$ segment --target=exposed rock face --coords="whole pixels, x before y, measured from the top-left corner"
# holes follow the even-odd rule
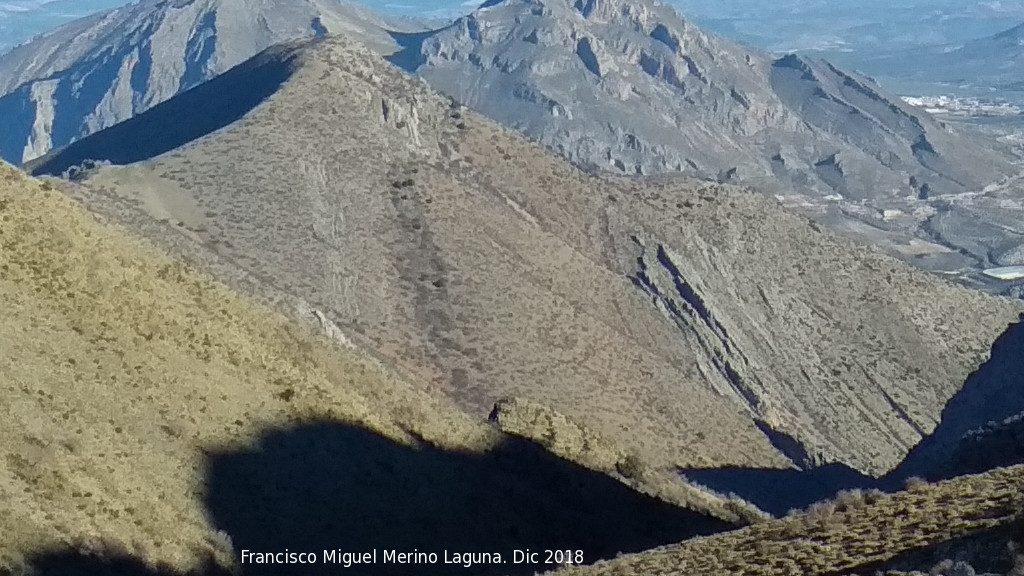
[[[87,203],[159,239],[186,237],[225,261],[259,282],[302,299],[362,347],[486,416],[497,398],[512,396],[553,408],[585,426],[669,465],[771,467],[841,462],[868,473],[884,473],[935,426],[942,407],[986,356],[991,343],[1021,309],[1019,303],[960,288],[819,229],[763,194],[689,180],[600,176],[584,173],[508,129],[455,105],[343,37],[275,49],[194,90],[40,161],[36,172],[59,172],[88,158],[138,165],[100,168],[86,175],[81,194]],[[236,87],[266,86],[266,99],[239,110]],[[601,1],[583,11],[604,19]],[[161,144],[161,138],[188,140],[183,146]],[[610,71],[595,48],[599,70]],[[200,102],[208,117],[194,118]]]
[[[397,35],[404,48],[392,61],[418,73],[438,89],[545,144],[582,164],[629,174],[675,172],[752,185],[766,191],[840,194],[850,199],[908,197],[978,189],[1010,172],[1003,156],[984,143],[962,134],[952,134],[924,113],[884,94],[873,82],[822,63],[791,56],[777,60],[699,30],[670,8],[645,0],[494,0],[442,30]],[[223,72],[276,42],[330,33],[349,33],[384,55],[398,49],[389,31],[412,25],[388,22],[363,8],[335,0],[270,1],[238,0],[146,1],[78,21],[15,50],[0,59],[0,157],[19,164],[123,120]]]
[[[429,35],[406,38],[407,50],[392,60],[419,74],[437,89],[503,123],[516,128],[579,163],[626,174],[678,172],[758,186],[762,190],[841,195],[850,199],[916,197],[925,185],[934,193],[975,190],[1011,171],[1005,157],[977,139],[951,133],[926,114],[886,94],[870,80],[803,57],[788,56],[779,60],[700,31],[668,6],[644,0],[493,0],[450,26]]]
[[[126,119],[222,73],[277,42],[332,33],[344,33],[357,37],[385,54],[394,48],[394,43],[383,29],[384,21],[358,5],[335,0],[146,0],[76,21],[0,57],[0,158],[19,164]]]

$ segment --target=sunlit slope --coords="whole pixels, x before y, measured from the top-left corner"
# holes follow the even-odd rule
[[[934,428],[943,407],[1022,308],[1021,303],[958,287],[817,227],[762,194],[723,185],[672,178],[614,178],[585,174],[535,143],[441,97],[349,38],[333,37],[278,47],[163,105],[40,160],[34,169],[57,174],[87,158],[133,164],[92,170],[77,190],[91,205],[159,238],[187,238],[258,279],[256,291],[271,288],[305,300],[340,327],[356,343],[483,416],[501,397],[512,396],[548,406],[668,466],[806,467],[836,461],[872,475],[885,473]],[[237,91],[259,86],[261,101],[240,108]]]
[[[441,548],[470,539],[483,547],[508,547],[514,539],[531,543],[592,533],[604,544],[591,543],[595,558],[725,528],[730,524],[638,494],[620,481],[588,468],[602,467],[585,449],[559,453],[585,466],[558,459],[534,444],[506,436],[486,422],[386,374],[378,364],[332,346],[92,216],[63,195],[0,164],[0,389],[0,573],[26,556],[46,567],[46,550],[120,551],[179,572],[213,558],[222,565],[231,563],[230,541],[239,547],[285,547],[313,533],[342,544],[376,545],[375,536],[403,545],[432,521],[440,524],[426,544]],[[637,477],[627,482],[668,499],[689,489]],[[692,506],[725,517],[714,496]],[[611,520],[632,514],[644,519],[645,527]],[[479,502],[508,502],[491,506],[488,515],[477,514]],[[603,459],[616,450],[601,442]],[[536,516],[544,510],[557,516],[543,521]]]
[[[280,46],[208,83],[145,114],[88,138],[42,162],[46,167],[83,153],[95,159],[114,154],[169,151],[151,162],[97,172],[81,193],[97,204],[128,206],[145,217],[129,223],[138,229],[166,219],[169,233],[197,240],[269,287],[304,299],[342,328],[351,339],[417,380],[444,391],[483,418],[501,396],[520,396],[560,410],[602,434],[660,460],[662,464],[732,462],[778,466],[786,463],[738,406],[702,384],[694,358],[672,341],[674,329],[626,277],[593,252],[595,244],[583,235],[595,205],[537,213],[533,198],[519,198],[518,190],[534,178],[521,168],[504,183],[472,168],[470,141],[449,103],[350,39],[335,37],[314,43]],[[560,178],[576,173],[564,162],[476,115],[473,141],[493,135],[499,147],[506,141],[525,147],[522,160]],[[208,134],[193,127],[219,127],[218,115],[238,117],[238,99],[223,97],[242,86],[266,86],[268,76],[281,85],[242,118]],[[571,188],[549,199],[561,204],[585,190],[574,175]],[[530,191],[543,199],[556,185],[547,184]],[[533,221],[557,215],[566,225]],[[207,113],[199,119],[190,112],[201,103]]]
[[[334,416],[400,438],[391,410],[400,405],[423,422],[422,434],[435,440],[454,439],[465,448],[480,448],[494,439],[489,430],[438,401],[412,391],[351,354],[336,353],[283,321],[135,240],[101,224],[57,192],[47,191],[7,166],[0,166],[0,296],[4,308],[0,327],[1,437],[0,498],[11,505],[0,518],[0,547],[6,554],[79,534],[110,535],[128,542],[138,538],[160,546],[159,556],[183,564],[210,529],[196,500],[202,457],[201,447],[251,443],[254,428],[314,416]]]
[[[981,569],[1006,573],[1014,563],[1006,544],[1015,540],[1019,546],[1024,540],[1024,466],[994,470],[983,475],[963,477],[933,485],[914,485],[909,491],[888,495],[877,493],[848,493],[829,503],[816,505],[807,512],[726,534],[698,539],[588,567],[568,569],[556,572],[560,576],[682,576],[740,574],[747,576],[813,576],[886,573],[884,567],[924,570],[947,558],[965,558]]]

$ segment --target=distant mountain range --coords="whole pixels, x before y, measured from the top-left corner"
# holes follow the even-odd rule
[[[406,29],[410,22],[385,18],[358,4],[335,0],[198,0],[194,1],[144,0],[138,3],[84,18],[45,35],[0,57],[0,157],[18,164],[124,120],[230,69],[277,42],[330,33],[347,33],[384,54],[396,46],[385,29]]]
[[[887,94],[871,80],[817,60],[794,56],[776,59],[700,30],[667,5],[619,0],[581,1],[504,0],[490,2],[444,29],[427,34],[397,36],[405,49],[390,60],[425,78],[434,87],[549,146],[579,164],[626,174],[682,173],[721,181],[747,184],[764,191],[875,200],[976,190],[1013,172],[1005,156],[982,139],[952,132],[927,114]]]
[[[894,87],[922,92],[932,86],[933,93],[988,97],[1024,101],[1024,23],[996,34],[958,44],[947,44],[895,52],[857,63],[860,68]]]
[[[1006,28],[1006,23],[1024,19],[1024,5],[1018,2],[996,2],[981,0],[866,0],[854,3],[838,3],[829,1],[783,0],[767,3],[754,0],[730,0],[726,2],[710,2],[706,0],[671,0],[673,4],[703,27],[775,53],[794,51],[821,54],[831,58],[847,54],[852,64],[859,58],[882,51],[902,50],[933,45],[961,43],[971,39],[988,36]]]
[[[1013,172],[1004,155],[979,139],[952,133],[925,114],[888,95],[873,82],[825,63],[792,56],[777,60],[699,30],[668,6],[617,0],[586,1],[494,0],[439,31],[416,30],[414,24],[390,21],[356,5],[329,0],[223,2],[208,0],[186,3],[146,0],[140,3],[83,20],[22,47],[0,59],[0,156],[18,164],[123,120],[223,72],[276,42],[334,32],[348,33],[458,100],[518,129],[580,164],[627,174],[678,173],[755,186],[763,190],[862,199],[895,198],[976,190]]]

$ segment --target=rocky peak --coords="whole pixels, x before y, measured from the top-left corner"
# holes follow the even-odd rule
[[[390,23],[363,7],[336,0],[143,0],[126,6],[74,22],[0,57],[0,158],[19,164],[127,119],[223,73],[274,44],[329,34],[346,34],[383,53],[396,49],[385,29]]]
[[[575,0],[573,8],[585,18],[591,21],[603,23],[610,23],[631,25],[635,30],[646,30],[651,19],[653,4],[646,2],[624,2],[620,0]]]
[[[826,197],[837,194],[855,200],[917,197],[922,182],[941,193],[980,188],[1011,169],[1005,157],[971,140],[945,133],[944,128],[920,110],[913,109],[883,91],[869,79],[808,58],[792,56],[777,59],[699,30],[671,7],[651,1],[601,0],[494,0],[450,26],[405,44],[409,52],[401,63],[437,89],[551,147],[581,165],[630,174],[684,173],[754,186],[765,191]]]

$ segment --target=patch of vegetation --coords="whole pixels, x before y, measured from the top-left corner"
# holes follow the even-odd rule
[[[379,363],[334,345],[114,228],[105,226],[61,194],[40,194],[31,180],[0,164],[0,197],[9,223],[0,228],[0,299],[5,305],[0,342],[9,343],[0,359],[0,411],[11,415],[0,422],[0,493],[6,499],[0,519],[0,572],[28,567],[52,574],[120,572],[146,575],[224,574],[238,568],[232,547],[286,549],[290,535],[328,547],[344,542],[415,547],[427,533],[439,549],[467,543],[474,550],[559,546],[584,549],[590,562],[732,527],[700,508],[683,508],[646,473],[631,485],[608,475],[621,452],[550,416],[539,434],[506,434],[383,369]]]
[[[571,568],[556,572],[561,576],[647,576],[689,574],[742,574],[750,576],[825,575],[871,573],[902,555],[920,552],[988,531],[1003,539],[1003,548],[1013,535],[1005,530],[1020,526],[1024,518],[1024,465],[932,484],[916,484],[912,491],[887,494],[871,491],[845,491],[832,500],[816,503],[803,512],[794,513],[782,519],[767,521],[734,532],[698,539],[589,567]],[[1014,543],[1004,563],[1007,569],[1020,570],[1024,565],[1018,543]]]

